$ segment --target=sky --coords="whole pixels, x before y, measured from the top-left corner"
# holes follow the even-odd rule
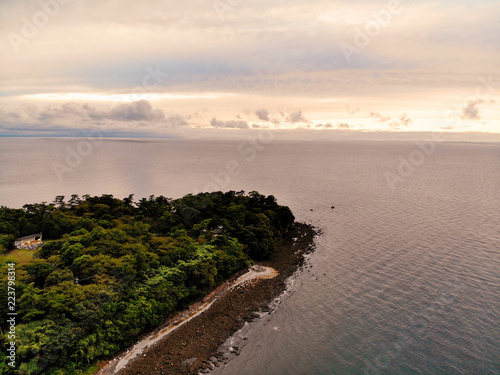
[[[437,1],[393,0],[387,1],[337,0],[223,0],[149,1],[49,0],[31,1],[1,0],[0,5],[0,136],[83,136],[90,131],[99,131],[105,136],[194,138],[220,136],[235,137],[271,128],[292,138],[324,139],[370,135],[383,138],[404,137],[440,132],[453,134],[453,139],[469,140],[500,139],[500,105],[498,101],[500,76],[500,1],[476,0]]]

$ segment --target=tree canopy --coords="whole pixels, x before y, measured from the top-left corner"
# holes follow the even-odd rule
[[[4,351],[0,352],[0,374],[78,374],[97,361],[115,355],[135,342],[140,335],[155,328],[174,312],[201,298],[236,272],[245,268],[254,260],[266,259],[272,253],[276,239],[293,223],[294,217],[288,207],[278,205],[274,197],[261,194],[229,191],[189,195],[177,200],[152,196],[135,201],[131,195],[121,200],[110,195],[80,197],[74,194],[67,202],[64,196],[57,196],[53,203],[26,204],[22,209],[0,208],[0,252],[9,252],[15,238],[43,231],[45,244],[35,253],[37,259],[16,267],[17,322],[16,333],[17,356],[15,370],[8,366]],[[7,286],[7,256],[0,265],[0,277]],[[4,317],[7,311],[7,292],[0,295]],[[3,320],[2,327],[4,348],[7,344],[7,325]]]

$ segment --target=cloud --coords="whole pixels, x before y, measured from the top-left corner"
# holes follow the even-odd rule
[[[346,123],[340,123],[335,126],[338,128],[346,129],[351,127],[350,126],[350,125]]]
[[[263,108],[258,110],[255,113],[260,120],[266,121],[270,121],[269,116],[269,111],[266,109]]]
[[[478,105],[484,102],[484,101],[480,99],[477,99],[473,100],[469,100],[465,106],[462,108],[461,119],[479,120],[480,118]]]
[[[404,127],[408,127],[409,125],[413,123],[413,120],[406,115],[408,114],[404,113],[399,119],[395,120],[392,120],[392,118],[388,116],[387,117],[382,115],[382,114],[375,112],[369,112],[368,115],[372,118],[378,119],[378,122],[383,123],[388,123],[389,127],[393,129],[399,129]]]
[[[333,128],[333,125],[330,123],[323,124],[321,123],[319,124],[317,124],[316,127],[319,128]]]
[[[308,120],[303,116],[302,111],[298,110],[298,111],[292,113],[287,117],[287,121],[291,123],[306,122],[308,122]]]
[[[164,119],[164,114],[162,110],[158,109],[153,109],[151,103],[145,100],[137,101],[120,105],[112,110],[110,118],[120,121],[158,121]]]
[[[391,121],[393,122],[389,123],[389,126],[394,129],[398,129],[404,127],[408,127],[411,123],[412,125],[413,121],[412,119],[408,117],[406,113],[403,113],[399,120]]]
[[[380,114],[381,113],[374,112],[370,112],[369,115],[371,118],[375,118],[378,119],[379,122],[384,123],[391,120],[391,118],[389,117],[385,117]]]
[[[463,106],[461,116],[462,119],[476,120],[480,120],[481,118],[479,111],[479,105],[485,103],[493,104],[496,101],[492,100],[487,101],[483,99],[472,99],[467,101],[466,105]]]
[[[122,104],[108,110],[99,110],[86,104],[79,104],[72,102],[66,103],[60,106],[52,105],[42,110],[39,114],[38,118],[40,122],[50,122],[56,120],[65,120],[78,119],[91,121],[108,120],[122,121],[126,122],[149,121],[159,121],[164,119],[165,115],[161,109],[153,109],[151,103],[145,100],[138,101]]]
[[[233,128],[246,129],[250,127],[246,121],[236,120],[220,121],[215,118],[214,118],[210,121],[210,125],[216,128]]]
[[[166,127],[185,127],[189,126],[189,123],[182,117],[177,115],[173,115],[167,118],[166,118],[164,122]]]
[[[71,102],[55,105],[40,106],[30,105],[22,105],[15,109],[7,111],[0,109],[0,127],[4,129],[17,129],[21,131],[49,131],[58,129],[62,131],[76,131],[97,126],[106,126],[110,129],[132,131],[136,130],[138,126],[143,127],[150,127],[152,131],[161,128],[173,128],[188,127],[190,123],[184,118],[177,115],[171,115],[167,118],[161,109],[154,109],[149,101],[142,100],[134,102],[125,103],[109,108],[96,108],[87,104],[82,104]]]
[[[405,2],[404,11],[391,19],[369,46],[353,56],[353,64],[349,66],[338,45],[343,42],[355,45],[356,27],[363,29],[387,4],[364,1],[338,1],[244,2],[233,0],[217,2],[227,4],[226,22],[222,22],[210,1],[171,2],[167,8],[162,0],[149,0],[143,3],[111,0],[105,2],[91,1],[59,1],[60,10],[36,36],[18,46],[21,53],[17,54],[5,34],[0,63],[0,86],[5,96],[22,96],[26,94],[68,92],[81,88],[91,93],[117,92],[140,95],[144,88],[150,93],[230,93],[255,95],[261,102],[252,108],[268,107],[272,124],[278,124],[273,108],[282,108],[286,105],[297,105],[312,119],[344,118],[338,114],[317,117],[310,105],[289,103],[309,103],[310,98],[332,98],[335,107],[315,108],[324,113],[331,109],[339,110],[348,102],[353,103],[351,114],[355,114],[357,105],[379,112],[387,110],[388,104],[392,104],[391,111],[421,113],[433,104],[427,99],[446,87],[451,93],[441,93],[443,98],[475,84],[478,76],[493,71],[496,83],[498,76],[496,63],[499,59],[498,2],[481,0],[464,2]],[[43,11],[39,3],[58,3],[47,1],[24,2],[5,0],[0,2],[0,19],[4,31],[22,35],[22,20]],[[193,113],[209,103],[192,100],[193,104],[186,100],[183,110]],[[235,111],[248,106],[242,95],[230,103]],[[211,112],[209,116],[198,120],[207,124],[213,116],[229,120],[228,113]],[[132,112],[125,120],[133,125],[144,114]],[[222,108],[221,102],[214,99],[212,108]],[[256,120],[254,113],[251,117],[243,117],[249,122]],[[287,99],[278,102],[278,97]]]

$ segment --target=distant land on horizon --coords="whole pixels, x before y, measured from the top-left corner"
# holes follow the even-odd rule
[[[436,132],[422,131],[402,132],[380,131],[338,130],[320,131],[312,129],[296,129],[292,130],[278,129],[266,129],[273,132],[273,140],[281,141],[412,141],[435,140],[439,142],[488,143],[500,143],[500,133],[480,132],[458,132],[442,131]],[[0,138],[83,138],[92,137],[98,139],[134,139],[143,140],[147,139],[166,140],[203,141],[224,140],[239,140],[249,138],[254,138],[258,136],[258,129],[242,130],[202,131],[196,136],[172,136],[148,134],[133,134],[117,132],[111,135],[90,133],[90,131],[98,131],[98,127],[89,131],[90,135],[86,135],[81,132],[70,133],[38,134],[29,135],[23,134],[10,135],[0,134]]]

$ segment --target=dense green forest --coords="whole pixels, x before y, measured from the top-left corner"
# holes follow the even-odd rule
[[[119,200],[111,195],[58,197],[53,203],[27,204],[21,209],[0,208],[0,252],[9,252],[16,237],[43,232],[44,245],[36,251],[34,259],[24,264],[16,264],[16,369],[9,368],[6,353],[8,346],[6,318],[2,320],[2,350],[0,354],[0,374],[78,374],[97,361],[115,355],[135,342],[140,335],[155,328],[171,314],[199,299],[236,272],[245,268],[253,261],[267,258],[273,251],[274,243],[295,220],[288,207],[278,205],[274,197],[260,194],[230,191],[189,195],[177,200],[152,196],[135,202],[133,195]],[[5,293],[1,293],[2,316],[7,316],[8,257],[1,257],[0,276]]]

